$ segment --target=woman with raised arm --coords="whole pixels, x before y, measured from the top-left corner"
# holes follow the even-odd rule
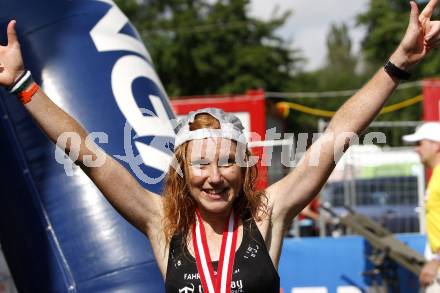
[[[175,167],[168,172],[162,197],[156,195],[140,186],[135,178],[116,161],[97,147],[87,148],[84,144],[87,134],[80,124],[52,102],[32,79],[30,72],[25,70],[15,30],[15,21],[10,22],[7,29],[8,45],[0,47],[0,84],[18,97],[35,120],[54,143],[63,132],[77,132],[82,139],[77,162],[115,208],[131,223],[148,237],[168,292],[184,292],[194,289],[205,292],[230,292],[231,288],[240,288],[244,292],[279,292],[279,277],[277,271],[285,227],[313,198],[324,184],[335,165],[337,158],[346,148],[349,140],[366,128],[380,110],[401,79],[408,79],[408,70],[424,58],[430,49],[438,45],[440,37],[440,22],[430,20],[433,11],[440,0],[431,0],[420,14],[415,2],[411,2],[411,13],[408,27],[403,39],[384,67],[379,70],[370,81],[341,107],[331,121],[325,134],[307,151],[300,165],[284,178],[262,191],[255,190],[256,167],[249,162],[250,155],[243,137],[243,128],[237,117],[217,109],[203,109],[190,114],[178,124],[175,148]],[[99,167],[88,167],[83,157],[105,155],[105,163]]]

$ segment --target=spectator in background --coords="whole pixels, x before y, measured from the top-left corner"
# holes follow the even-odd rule
[[[432,175],[429,181],[425,198],[426,224],[426,228],[428,240],[428,244],[425,255],[427,261],[420,274],[420,285],[426,288],[426,292],[440,292],[439,276],[440,254],[440,122],[428,122],[419,127],[414,134],[407,135],[403,136],[403,140],[407,142],[412,142],[417,144],[416,149],[424,166],[433,170]]]

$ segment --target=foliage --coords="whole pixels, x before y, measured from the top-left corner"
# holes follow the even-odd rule
[[[358,16],[358,23],[366,28],[366,34],[362,44],[364,55],[367,61],[375,63],[375,65],[381,65],[397,47],[404,33],[408,23],[409,2],[404,0],[371,0],[368,11]]]
[[[249,16],[248,8],[250,0],[121,0],[115,1],[130,19],[140,33],[155,63],[156,69],[170,96],[228,93],[242,93],[251,88],[263,88],[267,91],[290,92],[350,90],[360,88],[375,71],[380,68],[397,46],[406,29],[410,8],[407,0],[370,0],[368,10],[358,16],[358,24],[366,29],[361,52],[354,56],[348,28],[346,24],[333,24],[329,31],[326,44],[327,56],[325,64],[320,68],[312,72],[304,72],[300,69],[303,63],[300,53],[276,35],[276,30],[280,28],[290,16],[289,11],[266,21],[258,20]],[[301,132],[312,132],[317,130],[317,117],[292,111],[288,118],[288,131]],[[440,67],[440,50],[437,50],[413,72],[413,80],[435,75]],[[336,110],[349,98],[342,96],[337,98],[300,99],[293,101],[314,108]],[[421,115],[421,104],[380,116],[377,120],[419,120]],[[388,105],[393,104],[420,94],[420,88],[399,90],[390,98]],[[394,144],[400,142],[400,133],[391,138]]]
[[[404,33],[408,23],[410,9],[409,2],[405,0],[370,0],[368,10],[358,16],[358,24],[366,29],[366,33],[361,45],[362,49],[360,56],[353,56],[350,52],[350,42],[347,27],[343,24],[339,26],[333,25],[329,32],[327,40],[327,61],[323,68],[311,73],[306,73],[296,77],[300,82],[295,83],[291,91],[320,91],[353,89],[361,87],[376,70],[381,67],[397,47]],[[436,50],[430,53],[429,57],[415,68],[412,80],[418,80],[438,75],[438,68],[440,68],[440,51]],[[422,103],[405,108],[395,112],[378,116],[377,120],[390,121],[416,121],[421,119],[422,109]],[[297,101],[312,107],[330,110],[335,110],[345,101],[347,97],[328,99],[323,98],[315,101],[307,100]],[[421,88],[416,87],[407,89],[397,90],[390,98],[386,105],[390,105],[421,94]],[[305,125],[311,125],[317,122],[311,117],[302,117],[305,115],[297,115],[292,120],[295,128]],[[401,144],[401,132],[394,130],[386,135],[392,145]],[[433,17],[438,19],[438,11],[435,11]],[[419,8],[423,9],[424,3],[419,3]]]
[[[298,51],[290,48],[289,44],[276,35],[275,31],[283,25],[291,13],[287,12],[268,21],[257,20],[249,16],[248,10],[249,0],[223,0],[214,2],[205,0],[153,0],[141,2],[133,0],[116,0],[117,3],[133,22],[140,33],[155,63],[155,67],[170,96],[221,93],[242,93],[251,88],[263,88],[267,90],[278,90],[284,88],[291,78],[291,73],[295,71],[301,62]]]
[[[397,47],[406,30],[409,18],[410,6],[408,1],[402,0],[370,0],[370,4],[368,10],[358,16],[358,24],[366,28],[366,34],[362,44],[362,49],[365,57],[368,62],[375,67],[379,67],[384,63]],[[440,65],[440,52],[436,50],[430,53],[431,55],[414,69],[412,80],[419,80],[437,75],[438,69]],[[412,106],[399,111],[381,116],[379,119],[386,120],[420,120],[422,111],[420,103],[416,106]],[[390,99],[388,104],[396,102],[406,98],[410,98],[420,94],[421,88],[412,88],[410,89],[397,91]],[[420,11],[424,8],[424,3],[419,2],[419,7]],[[439,11],[435,11],[433,16],[435,19]]]
[[[358,63],[357,58],[353,55],[351,42],[347,25],[343,23],[339,25],[332,24],[327,38],[327,61],[323,68],[317,72],[318,75],[319,87],[325,90],[335,90],[354,89],[361,85],[361,79],[356,71]]]
[[[358,16],[358,24],[366,28],[366,35],[362,43],[362,49],[367,61],[373,63],[376,67],[382,65],[397,47],[404,33],[408,23],[410,8],[409,2],[405,0],[370,0],[369,10]],[[438,75],[438,69],[440,65],[440,51],[436,50],[431,53],[431,55],[413,71],[413,79],[419,79],[428,77]],[[438,9],[433,13],[433,18],[438,17]],[[419,3],[420,12],[423,9],[424,3]]]
[[[322,68],[312,72],[307,72],[296,75],[288,91],[293,92],[313,91],[314,92],[327,91],[350,90],[359,88],[366,80],[365,75],[359,71],[359,58],[352,53],[352,43],[349,34],[348,26],[344,23],[340,24],[332,24],[329,31],[326,42],[327,56],[326,61]],[[330,97],[296,99],[295,102],[315,108],[332,111],[336,110],[347,100],[348,96]],[[291,129],[303,132],[317,131],[317,117],[296,112],[289,117]]]

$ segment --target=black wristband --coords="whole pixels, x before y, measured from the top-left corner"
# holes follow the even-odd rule
[[[388,60],[384,66],[384,70],[392,77],[394,77],[400,80],[407,80],[411,77],[411,73],[402,69],[401,69],[395,65],[389,60]]]

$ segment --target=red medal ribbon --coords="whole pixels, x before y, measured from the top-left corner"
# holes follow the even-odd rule
[[[232,279],[232,273],[234,261],[238,230],[238,217],[235,216],[232,210],[227,224],[224,230],[222,238],[222,242],[219,261],[217,271],[217,276],[214,275],[214,272],[207,242],[206,235],[201,217],[199,212],[196,208],[196,220],[193,226],[192,235],[193,244],[196,260],[198,270],[204,293],[230,293],[230,287]]]

